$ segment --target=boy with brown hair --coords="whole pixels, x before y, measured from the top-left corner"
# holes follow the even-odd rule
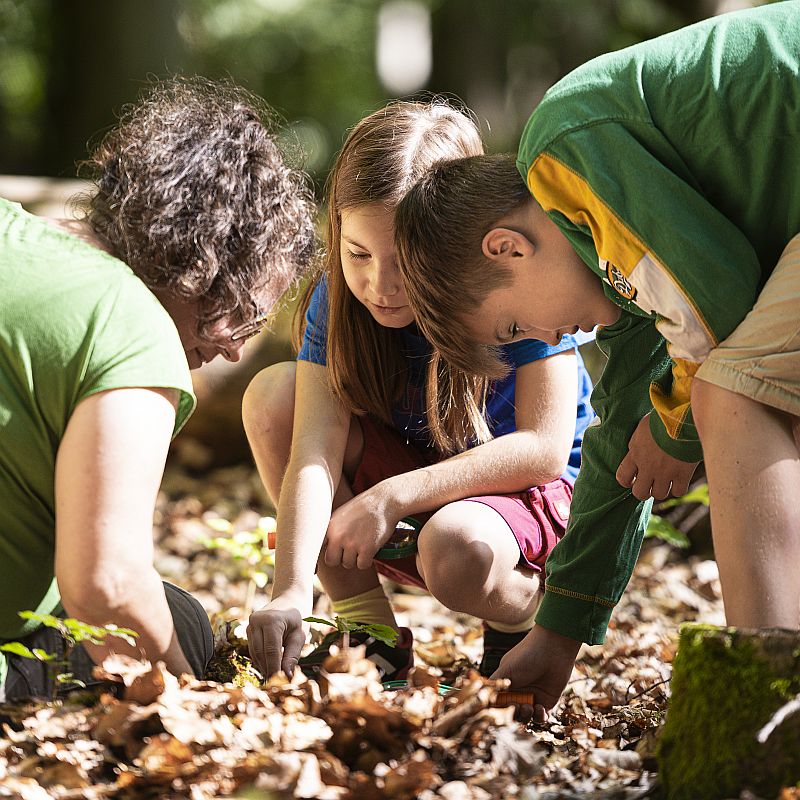
[[[542,707],[552,707],[563,689],[581,642],[599,643],[635,563],[653,499],[684,493],[696,463],[704,454],[711,496],[712,522],[728,620],[732,625],[800,628],[800,510],[789,499],[800,485],[800,237],[800,195],[792,168],[800,154],[800,2],[788,2],[722,16],[587,63],[554,86],[534,112],[523,135],[517,158],[484,156],[438,165],[410,191],[397,208],[396,231],[401,267],[420,329],[455,365],[491,376],[503,370],[492,350],[484,347],[531,336],[548,341],[599,325],[597,342],[609,360],[591,398],[599,420],[587,430],[568,532],[548,560],[545,597],[530,635],[504,659],[496,675],[511,677],[516,686],[532,686]],[[452,319],[461,320],[465,337],[452,337]]]

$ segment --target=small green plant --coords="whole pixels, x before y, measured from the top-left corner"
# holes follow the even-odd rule
[[[21,642],[10,642],[0,645],[0,650],[44,662],[52,662],[55,669],[53,685],[53,697],[57,695],[59,687],[68,685],[85,688],[85,684],[68,671],[70,654],[76,645],[85,642],[97,645],[103,644],[106,636],[114,636],[122,639],[131,645],[135,645],[135,639],[138,635],[135,631],[110,624],[103,626],[94,626],[72,618],[61,618],[46,614],[41,614],[31,611],[21,611],[18,616],[56,630],[60,633],[65,643],[63,658],[58,659],[56,654],[48,653],[39,648],[30,649]]]
[[[375,639],[393,647],[397,644],[398,632],[390,626],[379,624],[359,623],[340,616],[335,616],[334,621],[313,616],[304,618],[304,621],[327,625],[333,627],[342,634],[343,648],[345,652],[349,647],[349,639],[350,633],[363,631]]]
[[[228,521],[220,518],[206,521],[209,527],[220,533],[227,533],[228,535],[201,539],[202,543],[209,549],[219,549],[228,553],[233,559],[242,563],[241,574],[248,582],[243,617],[248,618],[252,612],[257,589],[262,589],[268,584],[268,575],[264,568],[274,563],[274,558],[269,549],[270,539],[275,533],[275,519],[264,516],[254,530],[233,533],[233,525]]]
[[[31,649],[22,643],[17,641],[12,641],[0,645],[0,651],[6,652],[26,658],[33,659],[44,662],[52,661],[56,658],[56,654],[51,654],[39,648],[35,648]]]
[[[645,538],[658,538],[679,549],[687,549],[690,545],[690,540],[684,532],[678,529],[658,514],[652,514],[645,534]],[[702,484],[683,496],[658,502],[659,511],[685,504],[700,503],[709,506],[708,484]]]

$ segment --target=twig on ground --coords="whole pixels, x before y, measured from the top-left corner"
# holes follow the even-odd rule
[[[768,723],[760,729],[757,735],[757,740],[763,745],[776,729],[790,716],[800,711],[800,694],[799,694],[777,710]]]

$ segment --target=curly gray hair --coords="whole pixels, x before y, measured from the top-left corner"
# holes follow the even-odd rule
[[[82,165],[82,172],[92,179],[97,189],[87,203],[86,214],[93,231],[152,289],[165,290],[188,299],[202,298],[201,332],[226,315],[247,323],[259,313],[254,298],[265,295],[271,307],[306,271],[316,251],[313,223],[314,204],[308,180],[302,172],[287,165],[272,132],[276,115],[262,100],[235,85],[198,78],[177,77],[153,83],[138,102],[123,109],[117,124],[101,141]]]

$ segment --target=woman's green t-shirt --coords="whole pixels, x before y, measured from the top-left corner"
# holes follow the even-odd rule
[[[70,417],[80,401],[99,391],[131,387],[175,388],[181,393],[174,432],[178,432],[196,405],[187,361],[174,323],[161,304],[127,265],[5,200],[0,200],[0,639],[14,639],[27,634],[35,627],[17,616],[22,609],[50,614],[60,602],[54,575],[55,522],[54,477],[56,453]],[[0,686],[5,678],[5,664],[0,654]]]

